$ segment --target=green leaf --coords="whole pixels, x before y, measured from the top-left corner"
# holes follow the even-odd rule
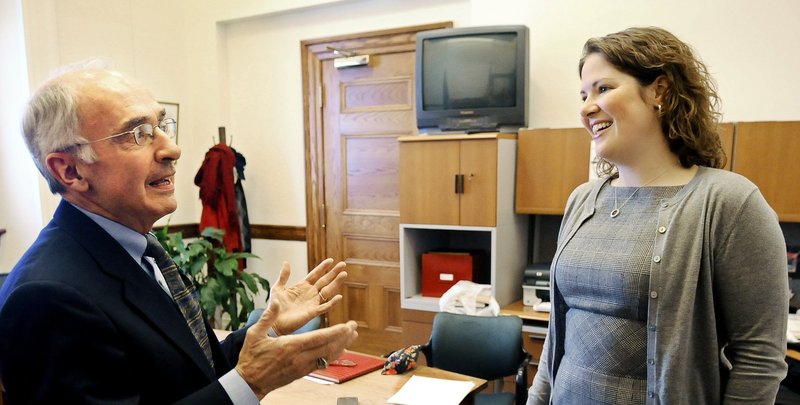
[[[169,233],[168,228],[164,228],[154,232],[161,243],[182,271],[190,277],[197,287],[202,307],[208,316],[214,316],[221,309],[221,322],[228,323],[224,327],[228,329],[237,328],[245,321],[254,307],[253,300],[259,291],[259,287],[269,294],[270,282],[254,273],[239,272],[239,259],[252,258],[260,258],[256,255],[248,252],[228,252],[223,243],[224,231],[218,228],[209,227],[203,230],[200,238],[185,240],[181,232]]]
[[[213,289],[209,284],[200,288],[199,300],[206,314],[213,315],[219,302],[215,299]]]
[[[215,262],[214,265],[217,271],[218,271],[227,277],[233,277],[235,273],[238,269],[238,261],[234,259],[222,259],[222,260],[218,258]]]
[[[224,231],[218,228],[211,227],[207,227],[202,231],[201,235],[203,238],[212,239],[216,240],[220,242],[223,242]]]
[[[252,258],[256,258],[260,259],[260,257],[256,255],[249,252],[236,252],[232,253],[229,253],[230,257],[235,259]]]
[[[249,290],[254,293],[258,293],[258,285],[257,285],[254,277],[250,274],[245,271],[244,271],[239,274],[241,279],[246,285]]]
[[[235,300],[230,300],[225,310],[230,316],[230,322],[228,326],[232,329],[229,330],[235,330],[236,327],[237,329],[239,324],[238,315],[238,309],[237,304]]]
[[[239,316],[244,318],[246,322],[247,317],[254,307],[254,303],[252,299],[246,294],[239,294],[239,299],[242,306],[242,310],[240,312]]]
[[[194,279],[202,270],[206,263],[206,257],[195,257],[189,264],[189,270],[188,274]]]

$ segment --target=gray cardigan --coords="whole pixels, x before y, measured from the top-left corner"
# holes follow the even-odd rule
[[[773,404],[779,384],[786,374],[785,352],[789,294],[784,239],[775,214],[754,184],[740,175],[727,171],[701,167],[695,177],[670,200],[661,204],[658,216],[658,230],[654,229],[654,244],[647,319],[648,335],[647,404]],[[552,309],[548,334],[537,374],[529,393],[528,405],[549,403],[550,382],[556,376],[564,348],[565,317],[567,308],[555,282],[554,265],[551,274]],[[563,248],[584,221],[594,215],[596,197],[607,178],[580,185],[570,196],[559,234],[558,248],[552,263],[557,262]]]

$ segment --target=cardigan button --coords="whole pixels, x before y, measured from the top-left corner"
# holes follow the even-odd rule
[[[661,257],[657,255],[653,257],[653,261],[656,263],[660,263],[661,259]]]
[[[658,292],[656,291],[652,291],[650,292],[650,296],[653,300],[654,299],[658,298]]]
[[[662,234],[665,233],[667,228],[665,226],[661,226],[658,228],[658,232]]]

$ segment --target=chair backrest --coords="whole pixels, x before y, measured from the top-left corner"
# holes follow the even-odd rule
[[[527,356],[523,348],[521,329],[523,320],[516,316],[485,317],[441,312],[435,316],[430,341],[422,350],[425,354],[429,366],[490,380],[516,374],[520,365]]]

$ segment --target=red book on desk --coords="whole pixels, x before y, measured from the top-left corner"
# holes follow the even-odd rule
[[[325,369],[317,370],[309,374],[310,376],[337,383],[341,383],[381,368],[384,364],[385,360],[378,358],[353,352],[345,352],[335,361],[329,362],[329,366]]]

